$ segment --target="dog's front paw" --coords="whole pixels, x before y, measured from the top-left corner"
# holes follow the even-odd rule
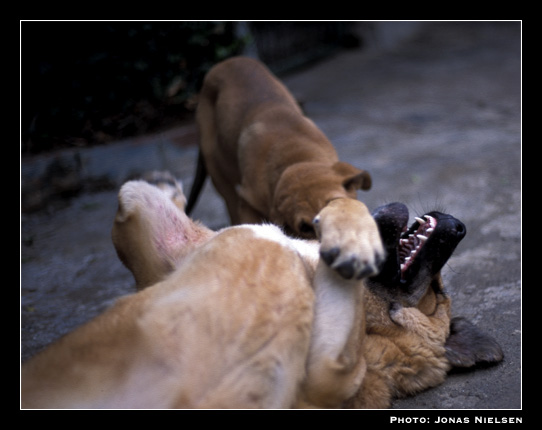
[[[409,326],[409,322],[416,321],[416,313],[420,313],[417,309],[410,307],[406,307],[402,304],[398,302],[392,301],[389,306],[389,316],[392,322],[399,326],[406,328]]]
[[[359,279],[377,274],[384,259],[384,251],[377,225],[364,204],[354,199],[342,198],[331,201],[317,216],[313,222],[315,229],[320,240],[320,255],[322,260],[342,277],[346,279]]]

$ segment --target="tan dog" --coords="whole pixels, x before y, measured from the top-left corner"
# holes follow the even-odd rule
[[[367,172],[340,161],[332,144],[311,120],[304,116],[296,101],[284,85],[259,62],[250,58],[236,57],[220,63],[211,69],[206,76],[198,99],[197,120],[200,136],[200,149],[197,174],[188,200],[187,213],[191,212],[208,172],[216,189],[225,200],[232,224],[270,222],[284,227],[287,233],[306,238],[316,238],[311,222],[318,212],[330,201],[337,198],[356,198],[357,189],[369,190],[372,178]]]
[[[413,236],[429,235],[425,245],[416,247],[416,239],[398,238],[406,222],[403,205],[391,204],[374,212],[389,255],[379,276],[355,280],[364,273],[355,262],[369,245],[360,240],[367,208],[353,199],[335,199],[314,220],[321,243],[288,238],[276,227],[269,225],[231,227],[215,233],[189,219],[182,210],[184,201],[181,189],[170,182],[159,188],[142,181],[125,183],[119,194],[119,206],[112,237],[119,255],[134,275],[140,292],[121,299],[110,310],[63,338],[22,366],[22,405],[26,408],[263,408],[312,407],[386,407],[394,396],[412,393],[441,382],[452,364],[470,366],[476,361],[499,360],[499,346],[468,324],[460,324],[450,337],[450,300],[444,294],[438,272],[464,234],[464,226],[452,217],[436,213],[425,227],[413,227]],[[347,280],[328,265],[336,260],[343,269],[349,265],[353,279]],[[407,250],[412,257],[400,270],[397,266]],[[350,226],[338,231],[337,224]]]
[[[324,407],[335,407],[355,393],[365,374],[365,362],[359,353],[363,335],[363,284],[358,278],[364,275],[365,267],[357,257],[381,246],[376,225],[363,204],[353,199],[337,199],[320,213],[322,245],[287,238],[276,226],[268,225],[234,227],[215,233],[189,219],[164,191],[143,181],[126,183],[119,193],[119,207],[113,231],[113,239],[120,257],[132,271],[141,292],[121,299],[112,308],[25,363],[22,368],[22,405],[27,408],[285,408],[301,403]],[[352,275],[349,281],[319,259],[319,250],[327,255],[327,247],[333,250],[331,260]],[[349,230],[333,231],[334,219],[343,217],[346,211]],[[373,223],[376,235],[367,243],[365,233],[367,220]]]

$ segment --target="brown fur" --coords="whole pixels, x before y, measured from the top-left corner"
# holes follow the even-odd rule
[[[374,294],[368,295],[366,303],[367,321],[367,333],[362,352],[367,362],[367,373],[359,392],[344,405],[351,408],[388,408],[394,398],[410,395],[441,383],[445,380],[447,373],[452,367],[445,353],[445,343],[448,336],[451,317],[451,299],[440,292],[442,288],[440,276],[432,281],[439,284],[437,291],[430,286],[417,307],[406,307],[398,306],[388,312],[388,303]]]
[[[222,62],[212,68],[206,76],[198,99],[197,120],[200,136],[199,172],[206,169],[216,189],[225,200],[232,224],[270,222],[284,227],[288,233],[307,238],[316,237],[310,227],[313,218],[330,201],[337,198],[356,198],[357,189],[370,189],[371,179],[369,173],[339,160],[333,145],[311,120],[304,116],[296,101],[286,88],[263,64],[250,58],[236,57]],[[204,177],[198,177],[190,195],[187,212],[191,211]]]

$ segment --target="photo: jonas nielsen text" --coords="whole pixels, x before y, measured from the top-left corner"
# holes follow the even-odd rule
[[[522,417],[507,416],[497,416],[493,417],[489,416],[478,416],[453,417],[442,416],[430,417],[408,417],[390,416],[390,423],[395,424],[431,423],[432,424],[522,424]]]

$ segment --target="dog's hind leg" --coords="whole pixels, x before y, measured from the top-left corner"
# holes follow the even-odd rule
[[[153,171],[143,175],[142,179],[150,184],[155,186],[165,193],[180,210],[185,212],[185,207],[187,204],[186,198],[183,191],[182,183],[177,180],[172,174],[167,171]]]
[[[142,289],[163,279],[178,266],[186,255],[196,247],[208,241],[215,233],[204,226],[191,220],[181,209],[185,200],[182,190],[176,182],[173,186],[168,182],[157,182],[152,184],[143,180],[128,181],[121,187],[118,197],[119,206],[115,218],[112,233],[112,239],[119,258],[134,276],[138,289]]]
[[[223,128],[239,126],[229,121],[229,115],[220,116],[217,105],[221,103],[221,98],[215,83],[211,82],[204,85],[200,94],[196,114],[196,121],[198,126],[199,142],[198,168],[203,175],[203,167],[207,175],[211,177],[214,188],[224,199],[232,224],[240,224],[238,212],[239,200],[235,185],[241,182],[240,173],[237,166],[237,160],[236,139],[228,139],[228,133],[224,133]],[[201,184],[197,181],[198,172],[194,181],[193,190],[190,194],[188,210],[192,210],[196,200],[196,192],[194,186],[203,186],[203,176],[200,174]],[[221,109],[228,111],[227,107]],[[227,104],[227,100],[222,102]]]

